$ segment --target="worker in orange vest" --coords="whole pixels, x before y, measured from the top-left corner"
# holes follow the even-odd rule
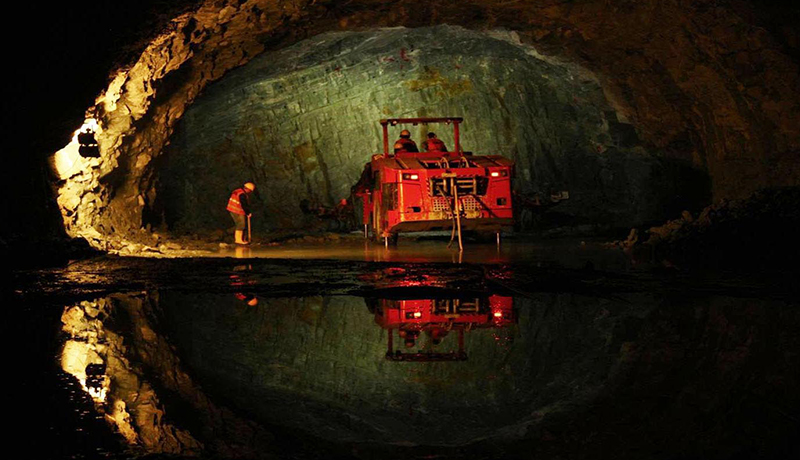
[[[233,191],[228,202],[227,208],[235,224],[235,228],[234,235],[235,243],[243,245],[250,244],[250,241],[244,239],[244,233],[249,223],[249,219],[252,215],[250,199],[252,193],[256,187],[254,183],[250,182],[246,182],[242,187]]]
[[[423,142],[423,147],[427,153],[427,151],[437,151],[446,152],[447,149],[443,141],[440,140],[434,132],[429,132],[427,135],[428,139]]]

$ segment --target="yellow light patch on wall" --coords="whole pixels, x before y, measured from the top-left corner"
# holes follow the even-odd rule
[[[75,139],[62,149],[56,152],[53,157],[52,166],[59,178],[60,179],[66,179],[80,172],[85,162],[79,153],[79,145]]]
[[[97,105],[102,104],[106,113],[113,112],[117,107],[117,102],[120,98],[122,93],[122,87],[127,80],[127,73],[119,71],[109,85],[108,89],[104,92],[102,96],[98,97],[96,101]]]

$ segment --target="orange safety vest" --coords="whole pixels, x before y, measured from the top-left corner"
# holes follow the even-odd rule
[[[426,140],[425,146],[427,151],[439,151],[446,152],[446,147],[444,142],[437,138],[431,138]]]
[[[237,214],[244,215],[248,214],[244,210],[241,204],[242,195],[246,195],[244,199],[247,199],[247,195],[248,191],[244,188],[240,188],[233,191],[229,199],[228,204],[226,209],[231,212]]]

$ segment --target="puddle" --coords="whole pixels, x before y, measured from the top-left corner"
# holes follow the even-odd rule
[[[771,449],[782,453],[796,420],[791,414],[799,402],[792,389],[797,387],[797,336],[788,332],[800,325],[800,315],[787,301],[690,294],[630,293],[609,297],[553,292],[522,296],[476,286],[474,290],[387,283],[364,296],[338,295],[272,297],[248,284],[247,265],[229,275],[233,292],[169,289],[114,294],[65,308],[62,320],[68,337],[62,358],[64,369],[74,375],[118,434],[136,450],[160,454],[301,458],[346,454],[355,458],[501,458],[537,453],[544,457],[578,456],[613,448],[615,458],[685,452],[728,451],[741,454]]]
[[[459,252],[457,242],[448,248],[448,238],[439,236],[401,238],[396,246],[388,246],[354,235],[345,235],[335,240],[311,242],[293,242],[265,244],[257,242],[250,246],[241,246],[226,244],[222,247],[208,244],[201,250],[193,243],[184,241],[183,249],[165,249],[161,251],[143,251],[123,254],[147,257],[258,258],[262,259],[327,260],[378,262],[472,264],[490,265],[503,264],[557,264],[565,267],[580,268],[589,264],[597,269],[620,270],[631,268],[632,263],[629,256],[619,249],[607,247],[602,241],[574,239],[549,240],[542,242],[527,241],[523,235],[505,239],[500,244],[470,241],[465,244],[463,252]]]

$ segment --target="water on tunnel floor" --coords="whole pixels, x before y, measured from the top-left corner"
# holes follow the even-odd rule
[[[440,263],[468,263],[485,265],[508,264],[541,264],[580,268],[589,263],[597,269],[624,270],[631,266],[630,258],[620,250],[605,247],[602,242],[572,238],[543,242],[530,242],[521,238],[511,239],[501,239],[501,243],[466,242],[463,251],[459,253],[457,241],[450,245],[447,237],[432,236],[428,238],[401,238],[396,245],[386,246],[382,243],[354,238],[343,239],[327,244],[301,244],[239,246],[222,248],[207,256],[220,257],[283,259],[316,259],[379,262]]]
[[[534,454],[544,457],[673,458],[677,456],[727,458],[790,452],[798,405],[797,337],[800,315],[792,302],[704,294],[622,293],[608,297],[554,292],[523,296],[477,289],[473,292],[399,287],[378,289],[367,296],[312,296],[272,297],[248,284],[246,267],[230,276],[234,292],[203,292],[171,289],[117,294],[66,308],[62,320],[73,341],[104,344],[71,361],[82,364],[102,361],[110,387],[102,403],[124,435],[124,419],[139,433],[138,446],[164,453],[164,446],[174,446],[174,453],[187,454],[200,446],[225,459],[235,447],[256,457],[309,458],[342,453],[357,458],[519,458]],[[104,378],[94,377],[97,389]]]

